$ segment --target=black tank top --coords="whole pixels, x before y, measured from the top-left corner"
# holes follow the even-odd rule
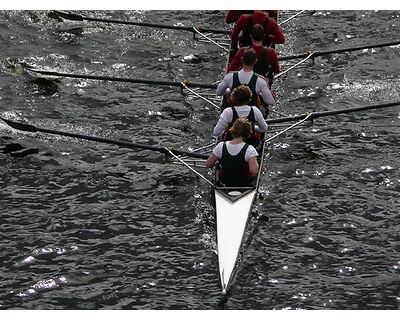
[[[257,102],[258,96],[256,92],[256,86],[257,80],[259,76],[258,74],[254,72],[248,84],[244,84],[247,85],[249,87],[252,92],[252,97],[250,102],[249,103],[250,106],[257,106]],[[236,72],[233,72],[233,82],[231,90],[232,90],[241,85],[242,85],[239,80],[238,71],[234,71]]]
[[[252,129],[254,132],[254,127],[256,122],[253,108],[251,107],[250,111],[246,118],[251,124],[252,125]],[[228,126],[229,129],[239,117],[237,111],[235,107],[231,107],[233,115],[231,123]]]
[[[258,58],[253,70],[254,70],[254,72],[265,77],[269,77],[268,76],[270,69],[269,53],[269,48],[264,47],[259,58]]]
[[[228,187],[241,187],[248,186],[250,181],[248,164],[245,159],[245,155],[249,145],[245,144],[237,155],[234,156],[229,153],[226,146],[227,142],[223,142],[222,155],[219,161],[222,167],[223,171],[223,175],[220,177],[223,183]]]

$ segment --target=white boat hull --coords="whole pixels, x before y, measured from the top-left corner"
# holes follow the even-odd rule
[[[226,293],[234,275],[235,267],[247,223],[254,199],[257,190],[253,189],[241,198],[233,202],[226,197],[221,191],[215,190],[216,211],[217,225],[217,235],[218,255],[220,276],[223,293]]]

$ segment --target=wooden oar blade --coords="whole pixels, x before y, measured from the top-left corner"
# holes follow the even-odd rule
[[[83,21],[83,17],[82,16],[77,14],[73,14],[62,11],[53,10],[52,12],[53,12],[59,16],[60,17],[67,20],[79,21]]]
[[[6,123],[11,127],[17,130],[31,132],[37,132],[37,128],[35,126],[12,121],[4,118],[0,117],[0,119]]]

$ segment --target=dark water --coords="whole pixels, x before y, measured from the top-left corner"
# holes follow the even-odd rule
[[[0,309],[396,309],[400,309],[400,138],[400,109],[397,107],[320,119],[276,139],[270,147],[256,212],[270,217],[270,221],[251,219],[243,260],[227,302],[221,300],[215,249],[214,218],[207,184],[188,173],[184,167],[166,163],[163,155],[48,135],[17,132],[0,122],[0,202],[1,208]],[[2,11],[0,22],[1,59],[0,86],[0,115],[48,128],[159,145],[197,147],[213,142],[211,134],[218,112],[201,100],[182,96],[177,88],[60,78],[45,88],[30,75],[21,75],[12,68],[18,61],[44,69],[174,81],[189,80],[208,83],[221,79],[226,58],[222,50],[212,44],[196,41],[186,32],[84,22],[58,21],[43,11]],[[275,110],[288,114],[344,108],[399,100],[400,46],[318,57],[283,76],[274,87],[280,101]],[[302,53],[305,47],[321,50],[398,40],[400,12],[387,11],[324,11],[297,18],[285,26],[287,45],[279,48],[282,55]],[[143,11],[83,12],[91,16],[192,26],[202,25],[225,29],[223,11],[171,12]],[[199,61],[184,61],[189,54],[197,55]],[[292,13],[282,12],[285,19]]]

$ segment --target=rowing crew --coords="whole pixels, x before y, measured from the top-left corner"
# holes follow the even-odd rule
[[[257,159],[258,153],[256,149],[259,146],[263,136],[267,130],[268,126],[261,112],[257,107],[248,105],[252,95],[251,91],[247,85],[241,85],[233,90],[231,98],[235,106],[226,109],[222,112],[213,132],[214,136],[222,136],[222,141],[214,149],[207,160],[206,167],[212,167],[218,163],[222,168],[219,172],[219,179],[226,187],[238,187],[249,186],[257,175],[258,171],[258,164]]]
[[[243,14],[239,17],[231,35],[233,45],[236,46],[237,36],[241,31],[241,45],[248,45],[247,38],[251,40],[250,47],[241,47],[236,53],[228,67],[227,74],[217,88],[216,93],[224,96],[222,113],[213,131],[213,135],[220,137],[221,141],[214,149],[207,160],[206,166],[210,168],[218,164],[222,167],[219,171],[219,180],[227,187],[240,187],[249,186],[258,174],[257,150],[268,127],[262,113],[259,108],[262,104],[268,112],[268,105],[275,105],[275,99],[270,90],[273,82],[274,75],[280,72],[276,53],[274,49],[264,46],[273,42],[284,43],[284,35],[274,19],[269,18],[267,14],[262,11],[256,11],[251,14]]]
[[[268,105],[275,105],[275,100],[271,92],[274,76],[280,72],[280,69],[276,51],[272,48],[263,45],[263,40],[266,34],[263,26],[259,24],[254,24],[251,28],[251,32],[250,37],[253,45],[246,47],[241,47],[237,52],[228,66],[226,76],[218,86],[216,91],[217,95],[223,95],[224,99],[223,108],[233,105],[229,97],[231,91],[238,86],[243,84],[249,86],[253,94],[250,105],[261,107],[262,104],[268,111]]]

